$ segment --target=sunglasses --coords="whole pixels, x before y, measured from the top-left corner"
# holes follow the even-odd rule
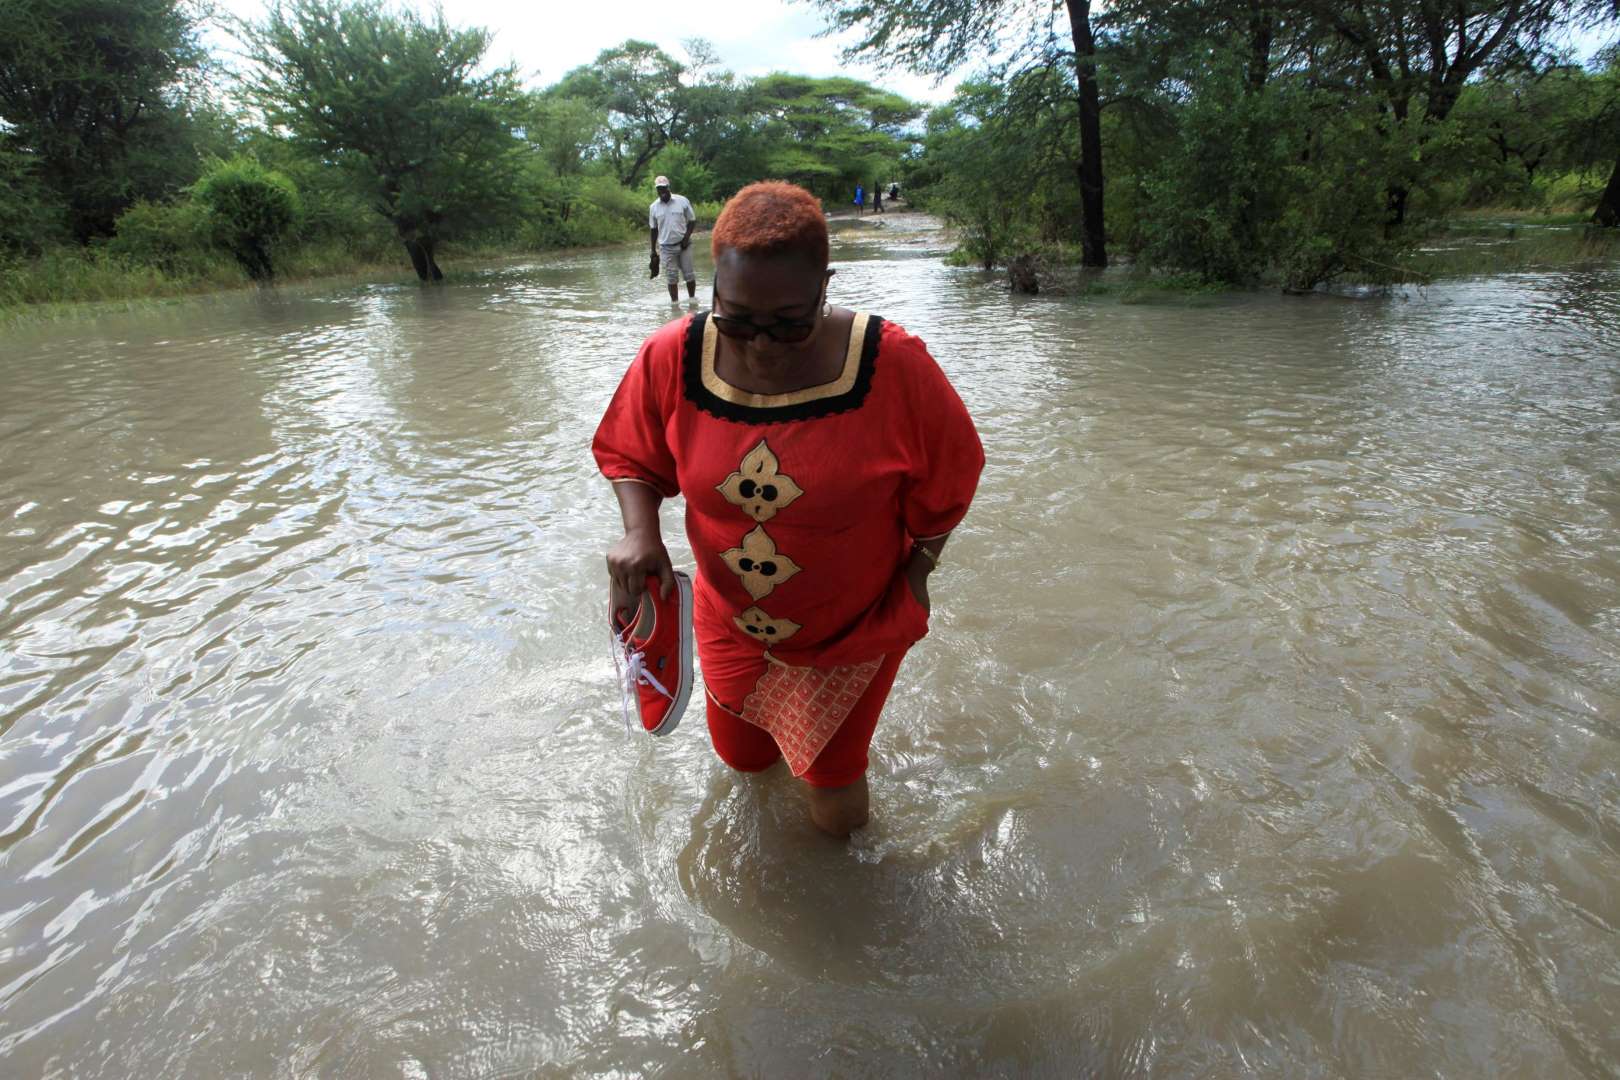
[[[781,343],[794,343],[804,341],[814,332],[817,324],[813,314],[809,320],[779,319],[763,324],[722,315],[711,311],[711,318],[718,332],[734,340],[748,341],[763,333],[772,340]],[[715,299],[717,305],[724,302],[716,290]],[[820,290],[812,303],[820,303]]]

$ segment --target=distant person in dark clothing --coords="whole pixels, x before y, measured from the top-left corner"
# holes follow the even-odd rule
[[[890,201],[897,201],[900,197],[900,188],[898,183],[891,183],[889,194]]]
[[[885,213],[883,200],[885,200],[881,186],[874,188],[873,197],[873,208],[876,214],[881,214]]]

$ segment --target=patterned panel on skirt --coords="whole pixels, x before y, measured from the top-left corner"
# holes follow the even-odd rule
[[[745,699],[740,717],[771,734],[794,776],[804,775],[856,705],[881,666],[883,657],[857,664],[828,668],[796,667],[772,662]]]

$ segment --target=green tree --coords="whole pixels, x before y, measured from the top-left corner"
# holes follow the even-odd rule
[[[1383,213],[1389,176],[1401,169],[1402,148],[1377,130],[1381,116],[1370,101],[1350,108],[1331,94],[1291,81],[1272,82],[1263,92],[1243,93],[1246,77],[1241,57],[1235,55],[1225,83],[1210,80],[1186,103],[1178,120],[1178,137],[1144,178],[1153,211],[1142,225],[1143,252],[1154,264],[1191,271],[1212,282],[1254,284],[1270,279],[1290,291],[1304,291],[1349,270],[1377,280],[1394,271],[1394,257],[1416,237],[1386,230]]]
[[[184,0],[0,0],[0,147],[25,155],[34,163],[28,171],[61,201],[71,233],[80,240],[111,234],[116,216],[140,198],[156,199],[180,189],[196,175],[197,162],[185,107],[205,58],[197,39],[196,22]]]
[[[576,69],[565,76],[554,91],[560,96],[586,101],[607,115],[603,152],[621,183],[634,188],[641,182],[652,159],[669,143],[681,141],[687,130],[689,102],[682,76],[687,68],[655,45],[646,41],[628,40],[618,47],[601,51],[593,64]]]
[[[525,105],[521,121],[522,132],[532,154],[538,157],[549,175],[558,178],[580,175],[583,171],[607,126],[607,114],[584,99],[561,95],[553,89],[531,95]]]
[[[65,219],[60,203],[41,180],[36,160],[31,155],[7,149],[0,144],[0,253],[35,255],[66,235]]]
[[[903,156],[913,148],[908,126],[921,115],[921,108],[901,97],[846,76],[821,78],[777,73],[754,80],[743,92],[743,110],[763,149],[763,173],[799,183],[826,199],[843,205],[852,195],[857,181],[869,186],[897,173]]]
[[[1026,193],[1039,176],[1039,145],[1035,140],[1016,137],[1010,128],[1016,122],[1006,104],[1006,88],[998,82],[963,83],[949,104],[933,111],[927,120],[925,161],[928,179],[918,182],[914,173],[908,191],[939,209],[943,217],[959,230],[960,251],[988,271],[1033,240],[1038,226],[1024,198],[1009,198],[1010,192]]]
[[[392,225],[421,280],[443,278],[434,256],[441,241],[510,219],[516,210],[523,156],[515,128],[521,119],[522,96],[512,67],[478,73],[491,39],[487,30],[451,28],[440,10],[429,21],[409,11],[391,12],[378,0],[294,0],[245,32],[257,70],[246,84],[250,98],[273,128],[285,128],[304,149],[347,170],[376,212]]]
[[[274,251],[296,221],[300,208],[296,188],[286,176],[265,168],[251,158],[242,157],[214,164],[193,186],[193,199],[206,210],[216,242],[227,249],[253,280],[262,281],[274,277]]]
[[[1620,227],[1620,42],[1611,43],[1598,57],[1603,66],[1601,77],[1603,89],[1594,108],[1586,119],[1583,142],[1588,161],[1604,155],[1615,159],[1607,183],[1599,199],[1592,218],[1593,224],[1611,228]],[[1620,14],[1620,0],[1615,0],[1615,11]]]
[[[1026,253],[1039,242],[1079,239],[1080,233],[1074,209],[1077,199],[1073,135],[1076,104],[1067,73],[1056,68],[1035,68],[1006,81],[992,80],[963,83],[950,102],[929,114],[923,151],[908,171],[909,192],[958,227],[961,252],[986,269]]]
[[[865,0],[808,0],[824,11],[838,30],[858,29],[861,36],[847,52],[852,56],[870,56],[926,74],[944,74],[1012,43],[1015,58],[1035,57],[1036,66],[1049,67],[1055,58],[1066,58],[1074,73],[1078,106],[1076,117],[1080,151],[1077,161],[1084,264],[1095,267],[1107,266],[1101,104],[1097,65],[1098,43],[1092,23],[1091,0],[1062,0],[1067,33],[1058,21],[1059,4],[1031,4],[1021,0],[891,0],[877,5]]]
[[[1592,223],[1599,226],[1611,228],[1620,227],[1620,155],[1617,159],[1605,188],[1593,213]]]
[[[681,143],[668,144],[653,160],[649,170],[656,175],[664,175],[670,178],[674,190],[684,195],[694,202],[707,202],[718,198],[720,194],[714,173],[699,157],[689,145]]]
[[[1400,0],[1376,0],[1349,5],[1330,0],[1290,0],[1288,11],[1322,43],[1312,58],[1325,85],[1334,82],[1356,96],[1371,91],[1388,111],[1391,120],[1381,130],[1403,139],[1410,136],[1397,130],[1413,122],[1419,159],[1428,152],[1427,139],[1448,119],[1470,81],[1484,75],[1543,67],[1550,59],[1548,43],[1558,29],[1571,23],[1574,6],[1567,0],[1438,0],[1412,5]],[[1399,177],[1392,182],[1388,196],[1389,221],[1398,227],[1405,219],[1412,185]]]

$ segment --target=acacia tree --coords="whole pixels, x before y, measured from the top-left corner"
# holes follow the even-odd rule
[[[1066,72],[1036,69],[1007,81],[968,82],[959,87],[951,101],[929,113],[924,151],[911,179],[937,197],[943,216],[957,228],[961,252],[988,271],[1028,247],[1050,223],[1055,203],[1072,197],[1075,174],[1070,143],[1052,128],[1072,128],[1074,103]],[[1020,199],[1007,197],[1011,190],[1024,193]]]
[[[541,159],[547,172],[558,179],[580,174],[606,125],[606,115],[586,101],[557,94],[553,88],[529,95],[521,126],[533,153]]]
[[[1407,222],[1411,194],[1454,179],[1469,157],[1456,152],[1459,142],[1476,143],[1494,134],[1477,123],[1478,109],[1457,116],[1455,107],[1472,85],[1538,77],[1556,61],[1550,43],[1558,30],[1580,20],[1601,18],[1601,8],[1614,0],[1426,0],[1415,5],[1404,0],[1180,0],[1167,4],[1143,0],[1117,0],[1109,6],[1109,27],[1120,39],[1161,43],[1164,52],[1198,62],[1235,53],[1244,57],[1247,92],[1260,93],[1274,77],[1340,96],[1343,108],[1354,111],[1371,102],[1381,117],[1373,129],[1384,141],[1375,153],[1389,168],[1383,222],[1391,234]],[[1179,84],[1195,90],[1205,84],[1196,78]]]
[[[1354,92],[1373,91],[1391,118],[1387,131],[1417,121],[1420,148],[1428,134],[1449,118],[1469,81],[1484,73],[1533,70],[1549,61],[1548,43],[1554,32],[1572,20],[1575,5],[1568,0],[1430,0],[1413,6],[1401,0],[1284,0],[1294,17],[1321,36],[1331,35],[1340,46],[1335,66],[1334,50],[1327,46],[1314,54],[1329,82],[1337,65],[1342,86]],[[1396,227],[1405,221],[1410,190],[1405,182],[1395,182],[1388,192],[1389,222]]]
[[[856,182],[878,183],[894,173],[911,142],[903,132],[922,113],[919,107],[902,97],[845,76],[821,78],[777,73],[753,80],[744,91],[742,109],[765,148],[764,172],[793,181],[830,200],[847,199]]]
[[[1592,119],[1591,132],[1606,132],[1612,141],[1616,132],[1620,132],[1620,41],[1610,45],[1602,55],[1607,67],[1603,77],[1608,84],[1609,92]],[[1613,228],[1620,227],[1620,151],[1615,151],[1616,160],[1605,189],[1594,212],[1592,222],[1599,226]],[[1620,0],[1615,0],[1616,13],[1620,15]]]
[[[1620,227],[1620,159],[1617,159],[1605,189],[1594,212],[1592,220],[1595,225],[1612,228]]]
[[[111,233],[116,216],[139,198],[157,198],[181,188],[196,175],[196,155],[190,151],[186,118],[187,84],[204,65],[193,16],[182,0],[0,0],[0,149],[31,165],[29,172],[54,193],[66,208],[69,228],[79,241]]]
[[[1063,0],[1061,7],[1068,23],[1066,36],[1057,18],[1058,5],[1049,0],[890,0],[878,5],[865,0],[809,0],[826,14],[835,30],[857,29],[861,36],[846,52],[850,57],[869,56],[925,74],[944,75],[976,57],[1010,47],[1014,57],[1036,58],[1037,66],[1049,66],[1052,57],[1066,55],[1072,59],[1076,87],[1079,154],[1078,165],[1083,264],[1099,268],[1107,265],[1104,208],[1104,179],[1096,37],[1092,21],[1091,0]]]
[[[512,66],[479,73],[491,37],[486,30],[449,27],[440,9],[429,21],[410,11],[391,12],[378,0],[297,0],[273,9],[264,23],[244,30],[257,71],[248,78],[247,92],[273,129],[283,128],[307,149],[347,170],[377,212],[392,224],[421,280],[440,280],[443,275],[435,260],[436,245],[458,233],[502,220],[516,204],[522,160],[521,143],[514,132],[524,101]]]
[[[684,141],[690,104],[682,76],[688,69],[654,44],[633,39],[599,53],[593,64],[571,70],[553,91],[558,96],[585,100],[608,116],[603,151],[622,185],[635,187],[653,158],[670,143]]]

